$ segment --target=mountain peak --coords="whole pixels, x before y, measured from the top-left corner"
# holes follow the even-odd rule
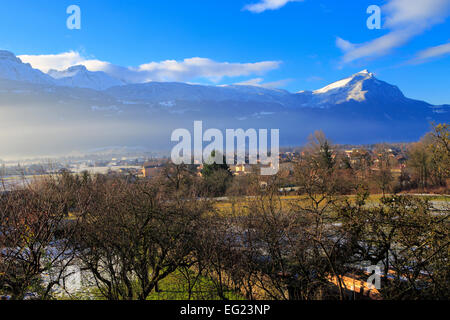
[[[99,71],[94,72],[89,70],[83,65],[76,65],[62,71],[53,70],[49,70],[48,74],[53,78],[57,80],[59,85],[67,86],[71,87],[88,88],[96,90],[104,90],[108,88],[116,86],[120,86],[124,84],[121,80],[112,77],[103,72]]]
[[[70,67],[65,70],[60,71],[52,69],[48,71],[49,75],[56,79],[59,79],[68,77],[72,77],[80,73],[85,73],[89,72],[85,66],[83,65],[76,65]]]
[[[360,74],[371,74],[371,72],[369,70],[365,69],[357,73]]]
[[[67,69],[68,71],[79,72],[86,72],[89,70],[83,65],[77,65],[70,67]]]
[[[0,61],[10,61],[18,63],[22,63],[22,61],[18,58],[15,55],[15,54],[9,51],[4,50],[0,50]]]
[[[0,78],[16,81],[19,81],[32,83],[52,85],[53,83],[53,79],[39,70],[33,69],[31,65],[27,63],[24,63],[11,52],[4,50],[0,50]]]
[[[314,91],[315,101],[316,105],[336,104],[340,104],[351,101],[362,102],[369,100],[374,101],[397,101],[405,97],[398,87],[389,84],[383,81],[378,80],[373,73],[366,69],[365,69],[349,77],[331,84],[321,89]]]
[[[366,69],[365,69],[357,73],[356,73],[349,77],[335,82],[323,88],[314,91],[315,94],[322,94],[326,93],[339,91],[344,89],[346,90],[351,89],[355,89],[355,87],[362,89],[361,82],[371,79],[376,79],[373,73]]]
[[[357,78],[370,79],[375,78],[375,74],[366,69],[363,70],[353,75],[352,74],[352,78]]]

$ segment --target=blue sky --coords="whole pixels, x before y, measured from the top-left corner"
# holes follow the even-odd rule
[[[220,84],[246,83],[271,87],[279,87],[294,92],[301,90],[314,90],[364,69],[374,72],[378,78],[399,86],[407,96],[437,104],[450,103],[450,22],[450,0],[358,0],[352,1],[318,0],[291,1],[285,0],[197,0],[193,1],[169,0],[14,0],[3,0],[0,11],[0,48],[11,51],[45,72],[48,68],[61,69],[77,64],[83,64],[93,71],[99,70],[137,82],[148,81],[180,81],[193,83]],[[70,5],[78,5],[81,9],[81,30],[69,30],[66,26],[67,15],[66,8]],[[368,30],[366,22],[370,15],[366,11],[369,5],[381,6],[382,26],[381,30]]]

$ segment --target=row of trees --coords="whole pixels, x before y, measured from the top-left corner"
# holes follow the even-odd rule
[[[304,165],[310,162],[308,158],[313,150],[317,155],[320,148],[324,148],[320,160],[325,163],[325,167],[335,166],[333,173],[339,175],[340,181],[339,187],[342,194],[354,194],[357,186],[363,185],[373,193],[380,193],[384,195],[391,193],[409,192],[424,193],[432,192],[443,193],[448,193],[450,170],[449,148],[450,144],[450,124],[445,124],[433,125],[433,130],[422,138],[419,142],[406,145],[405,149],[395,157],[390,146],[386,144],[377,145],[370,152],[362,148],[354,151],[350,157],[343,152],[339,147],[331,144],[322,132],[316,132],[310,139],[309,145],[303,148],[299,166],[289,172],[284,173],[284,185],[296,185],[298,181],[298,172],[304,171],[310,172],[310,168]]]
[[[293,161],[291,166],[282,167],[280,175],[283,179],[283,186],[296,186],[298,182],[298,173],[312,170],[315,168],[308,168],[310,154],[319,154],[320,148],[324,148],[320,161],[326,167],[334,166],[333,174],[338,175],[340,183],[332,188],[339,188],[342,194],[354,194],[357,186],[363,184],[373,193],[380,193],[384,195],[390,193],[411,192],[422,193],[433,192],[444,193],[448,191],[450,171],[449,147],[450,143],[450,125],[446,124],[433,125],[433,130],[418,142],[402,146],[405,149],[395,156],[388,144],[378,144],[370,151],[363,148],[354,151],[350,157],[338,145],[332,145],[322,132],[317,132],[311,136],[309,144],[301,149],[301,156]],[[209,186],[210,196],[237,195],[242,195],[252,177],[231,177],[228,167],[213,164],[208,166],[204,172],[203,182]]]

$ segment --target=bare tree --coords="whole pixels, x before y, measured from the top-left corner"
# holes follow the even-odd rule
[[[85,267],[94,277],[101,294],[108,299],[145,299],[158,287],[158,283],[182,266],[193,250],[192,244],[197,232],[197,223],[209,206],[208,201],[196,201],[186,195],[182,197],[177,193],[169,193],[165,185],[158,179],[130,184],[117,178],[110,181],[95,179],[90,185],[80,190],[79,206],[80,224],[79,232],[74,241],[80,259]]]
[[[73,259],[73,255],[68,240],[73,231],[75,226],[66,220],[67,212],[67,202],[61,190],[61,185],[51,178],[36,184],[32,184],[27,188],[3,193],[0,198],[0,282],[5,290],[10,292],[13,299],[22,299],[28,291],[37,293],[41,299],[49,299],[52,295],[52,289],[60,284],[65,275],[66,268],[70,265]],[[51,273],[55,276],[44,283],[43,276]]]

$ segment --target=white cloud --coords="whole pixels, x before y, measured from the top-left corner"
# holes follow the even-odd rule
[[[260,2],[254,4],[250,4],[245,6],[244,9],[245,10],[255,13],[261,13],[267,10],[275,10],[279,9],[283,7],[288,3],[291,2],[299,2],[304,0],[260,0]]]
[[[217,62],[210,59],[197,57],[186,59],[182,61],[168,60],[160,62],[154,62],[142,65],[134,70],[145,75],[149,79],[158,79],[162,81],[168,81],[172,80],[179,81],[186,81],[190,79],[201,78],[206,78],[214,82],[218,82],[225,77],[233,77],[253,75],[261,75],[271,70],[277,69],[281,63],[277,61],[268,61],[253,63],[239,63]]]
[[[125,67],[112,64],[104,61],[84,58],[80,53],[73,51],[69,52],[53,55],[23,55],[18,57],[24,62],[29,63],[35,68],[39,69],[44,72],[54,69],[60,71],[76,65],[84,65],[89,71],[102,71],[112,76],[130,83],[140,83],[152,81],[191,81],[197,79],[206,79],[213,82],[218,82],[226,77],[233,77],[255,75],[262,75],[272,70],[279,68],[281,61],[267,61],[252,63],[240,63],[218,62],[210,59],[197,57],[181,60],[183,61],[168,60],[143,64],[137,67]]]
[[[390,30],[388,34],[371,41],[360,44],[353,44],[345,39],[337,38],[336,45],[345,52],[341,62],[348,63],[363,58],[378,57],[387,54],[396,48],[403,46],[416,36],[424,32],[435,24],[443,22],[450,12],[450,0],[389,0],[387,4],[382,7],[382,14],[386,20],[384,27]]]
[[[373,57],[378,57],[389,53],[392,49],[403,46],[405,44],[413,37],[422,32],[412,26],[411,28],[393,31],[387,34],[372,41],[365,43],[361,45],[349,45],[347,50],[344,50],[345,54],[343,58],[343,62],[346,63],[354,61],[362,58]]]
[[[89,60],[81,56],[80,53],[73,51],[63,53],[59,54],[43,55],[24,55],[18,56],[22,61],[26,63],[30,63],[33,67],[38,69],[44,72],[47,72],[51,69],[61,71],[75,65],[82,64],[88,65],[99,68],[105,63],[101,61],[97,60]]]
[[[254,78],[241,82],[233,84],[236,85],[244,85],[255,86],[259,87],[275,89],[280,88],[284,86],[292,80],[290,79],[285,79],[277,81],[271,82],[264,82],[264,78]]]
[[[448,55],[450,54],[450,42],[448,43],[426,49],[418,53],[415,58],[410,62],[414,63],[421,63],[431,59],[443,56]]]
[[[336,46],[342,50],[345,51],[353,50],[355,47],[355,45],[350,42],[339,37],[337,37],[336,42]]]
[[[447,17],[450,4],[450,0],[390,0],[382,9],[382,13],[387,13],[386,26],[390,28],[405,27],[414,24],[418,27],[425,27],[428,25],[435,24],[443,21]]]

